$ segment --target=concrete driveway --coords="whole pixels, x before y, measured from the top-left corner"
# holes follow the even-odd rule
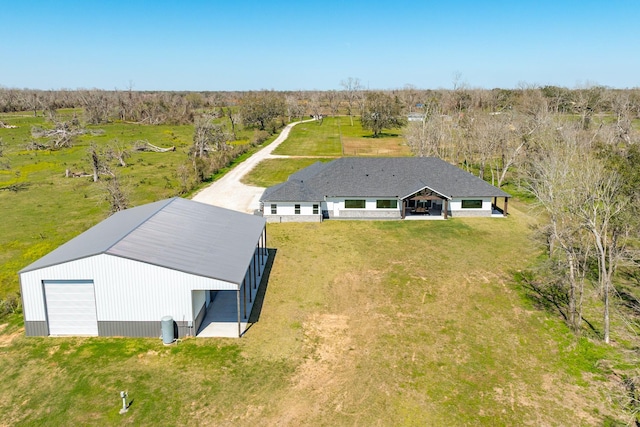
[[[249,186],[242,183],[241,179],[248,173],[261,161],[269,158],[282,157],[272,155],[272,151],[282,143],[288,136],[291,129],[297,124],[312,121],[314,119],[292,123],[286,126],[276,140],[259,151],[235,167],[220,179],[214,182],[209,186],[201,190],[192,197],[193,200],[237,211],[248,213],[252,213],[259,208],[259,199],[266,188],[260,187]]]

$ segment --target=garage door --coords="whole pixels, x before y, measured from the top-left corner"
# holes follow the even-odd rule
[[[93,281],[45,281],[44,285],[49,331],[50,335],[98,335],[97,319],[94,286]]]

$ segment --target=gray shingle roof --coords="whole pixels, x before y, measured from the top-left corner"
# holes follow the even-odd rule
[[[242,282],[266,222],[264,218],[180,198],[172,198],[118,212],[20,271],[25,272],[103,253],[139,261],[201,276],[237,283]]]
[[[376,197],[405,198],[425,188],[430,189],[448,198],[461,197],[510,197],[510,195],[467,172],[438,158],[430,157],[384,158],[353,158],[345,157],[325,164],[317,163],[290,176],[287,182],[268,188],[260,199],[264,202],[293,201],[321,201],[326,197]]]

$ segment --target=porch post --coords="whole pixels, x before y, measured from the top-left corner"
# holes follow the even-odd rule
[[[264,234],[264,230],[263,233],[261,235],[260,243],[261,249],[260,253],[261,265],[264,265],[264,255],[265,251]]]
[[[254,257],[252,261],[253,269],[252,267],[253,279],[253,286],[255,290],[257,287],[257,264],[255,256]]]
[[[246,307],[246,282],[244,282],[243,285],[243,316],[245,320],[247,318]]]
[[[258,256],[260,253],[260,247],[259,245],[257,246],[255,255],[253,258],[254,262],[255,261],[254,265],[254,269],[256,273],[256,282],[258,281],[258,277],[260,277],[260,267],[258,264]],[[256,283],[255,282],[253,288],[256,289],[258,288],[258,284]]]
[[[241,314],[240,309],[241,311],[240,298],[240,291],[238,287],[237,294],[237,310],[238,316],[237,314],[238,326],[238,337],[242,336],[241,335]]]
[[[406,199],[403,199],[401,202],[401,219],[405,219],[406,205]]]
[[[503,215],[506,217],[508,214],[508,197],[505,197],[504,204],[504,208]]]
[[[444,219],[447,219],[448,217],[448,199],[444,199],[443,204],[443,215]]]
[[[267,240],[267,231],[266,226],[263,231],[264,241],[264,246],[263,244],[264,250],[264,257],[266,258],[268,257]]]

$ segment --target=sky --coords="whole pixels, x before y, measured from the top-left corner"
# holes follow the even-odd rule
[[[260,1],[176,0],[100,0],[0,0],[0,87],[50,90],[69,89],[212,91],[278,90],[342,90],[341,82],[352,77],[371,90],[399,89],[409,85],[419,89],[438,89],[464,85],[470,88],[511,88],[552,85],[570,88],[600,85],[616,88],[640,87],[640,0],[540,0],[488,1],[374,0],[312,1],[264,0]]]

